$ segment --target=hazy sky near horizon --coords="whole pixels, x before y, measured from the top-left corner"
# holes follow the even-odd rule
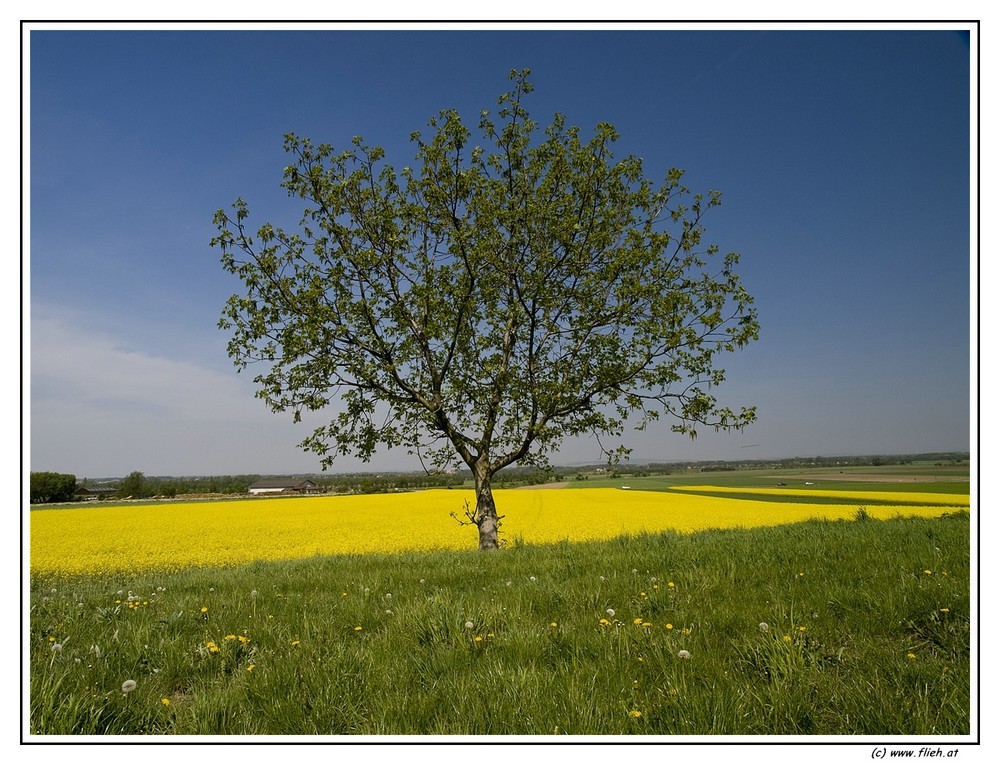
[[[297,425],[254,398],[253,371],[238,374],[226,355],[227,335],[216,327],[225,299],[240,288],[210,245],[213,212],[244,196],[256,226],[266,220],[292,228],[302,212],[278,187],[287,159],[281,137],[289,131],[346,149],[355,134],[384,147],[396,168],[413,163],[414,148],[407,137],[441,109],[456,107],[474,133],[480,109],[494,109],[512,68],[532,68],[531,115],[544,126],[557,111],[588,135],[599,120],[614,123],[621,135],[615,154],[642,156],[647,176],[659,181],[669,167],[683,168],[692,191],[721,190],[724,203],[706,218],[707,240],[742,254],[740,272],[760,311],[761,339],[723,361],[729,380],[717,393],[723,404],[756,404],[759,421],[740,434],[703,433],[695,442],[661,427],[624,435],[637,460],[668,461],[969,450],[970,446],[971,270],[978,255],[970,251],[970,35],[954,28],[693,30],[358,29],[285,31],[82,29],[34,28],[27,47],[29,236],[26,270],[30,468],[91,476],[317,472],[319,460],[296,446],[321,419]],[[333,471],[417,469],[415,459],[394,450],[369,463],[337,458]],[[568,441],[554,463],[598,462],[602,456],[592,440]]]

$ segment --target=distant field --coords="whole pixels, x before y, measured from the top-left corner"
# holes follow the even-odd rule
[[[453,516],[475,501],[473,491],[440,489],[400,494],[304,497],[262,500],[75,507],[33,511],[30,515],[31,571],[76,574],[156,570],[174,571],[194,567],[240,565],[257,561],[289,560],[331,555],[472,549],[476,545],[474,528],[460,525]],[[896,492],[887,498],[885,492],[857,491],[781,495],[778,489],[740,494],[735,487],[707,486],[672,489],[664,483],[658,491],[638,490],[662,479],[639,479],[632,489],[594,487],[559,490],[499,490],[494,493],[502,520],[501,539],[511,545],[595,541],[667,531],[690,533],[711,529],[750,528],[788,524],[815,519],[852,519],[862,506],[874,519],[902,516],[934,517],[970,507],[969,493]]]
[[[694,470],[644,476],[623,476],[612,478],[597,474],[590,475],[584,480],[571,480],[565,484],[571,488],[620,487],[625,484],[633,489],[651,491],[667,491],[676,486],[709,484],[720,487],[751,488],[772,488],[783,484],[789,487],[834,488],[839,491],[875,490],[882,491],[960,493],[969,493],[970,468],[968,464],[913,463],[904,465],[828,467],[727,471],[708,471]]]

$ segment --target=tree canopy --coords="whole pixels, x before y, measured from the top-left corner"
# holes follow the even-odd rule
[[[756,418],[753,406],[735,410],[718,404],[713,391],[726,379],[717,357],[757,338],[759,328],[753,301],[735,271],[739,256],[702,243],[704,214],[721,203],[720,193],[693,194],[681,183],[683,170],[669,169],[658,186],[645,177],[640,158],[613,156],[618,134],[612,124],[601,122],[587,138],[560,113],[542,130],[524,106],[532,87],[526,70],[511,73],[512,90],[499,98],[497,115],[480,112],[477,141],[455,110],[443,110],[429,122],[430,134],[411,133],[417,161],[397,171],[381,148],[356,137],[345,151],[288,133],[284,143],[291,160],[281,185],[306,206],[295,231],[265,223],[251,231],[245,200],[215,214],[222,265],[243,282],[244,291],[229,298],[219,326],[231,334],[228,353],[239,369],[260,362],[257,395],[275,412],[332,411],[332,419],[305,438],[301,446],[318,454],[325,469],[339,453],[371,458],[379,446],[404,447],[435,468],[464,463],[476,478],[477,506],[467,517],[479,527],[481,548],[497,546],[497,516],[489,481],[496,471],[515,463],[542,465],[567,436],[620,437],[629,424],[641,427],[665,414],[673,418],[673,430],[694,436],[702,425],[722,429],[742,428]]]

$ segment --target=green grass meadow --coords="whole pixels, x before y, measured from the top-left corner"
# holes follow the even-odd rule
[[[511,547],[495,552],[347,556],[139,577],[32,577],[26,647],[29,682],[25,727],[29,736],[595,736],[963,736],[971,734],[970,521],[967,512],[930,519],[873,520],[860,513],[855,520],[679,535],[670,533],[595,543]]]

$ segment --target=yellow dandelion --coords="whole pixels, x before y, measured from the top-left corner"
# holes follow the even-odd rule
[[[667,585],[668,588],[675,588],[675,586],[674,582],[670,581]]]
[[[207,613],[208,609],[206,606],[202,606],[200,610],[201,613]]]
[[[363,627],[359,625],[354,627],[354,631],[359,632],[363,630]]]
[[[556,623],[558,622],[552,621],[549,626],[553,628],[555,628],[559,625]]]
[[[792,637],[789,635],[784,635],[783,640],[786,642],[792,642]]]
[[[642,624],[642,619],[640,618],[635,618],[633,621],[634,624],[637,625],[637,626]]]
[[[951,609],[947,608],[941,608],[940,611],[942,613],[949,613]]]
[[[932,575],[932,571],[928,569],[926,569],[922,572],[926,575]]]
[[[652,628],[652,623],[648,622],[642,622],[641,626],[646,629]]]
[[[249,664],[247,667],[247,671],[251,673],[254,669],[256,665],[254,664]]]
[[[474,637],[474,642],[479,643],[483,641],[483,640],[482,636],[478,636],[478,635]]]
[[[231,641],[236,639],[236,636],[233,634],[228,634],[230,635],[226,635],[224,639],[227,641]]]
[[[162,705],[166,706],[170,706],[171,702],[168,698],[162,698],[161,701]]]
[[[916,655],[911,652],[907,653],[906,658],[911,661],[917,659]]]
[[[667,623],[664,627],[668,630],[673,630],[673,626],[671,623]]]
[[[602,626],[610,626],[611,622],[605,618],[601,618],[603,619],[600,619],[599,624]]]
[[[297,640],[291,640],[290,643],[292,646],[296,646],[300,645],[301,640],[295,639]]]
[[[633,718],[637,719],[642,717],[642,713],[637,710],[633,710],[629,712],[629,716]]]

